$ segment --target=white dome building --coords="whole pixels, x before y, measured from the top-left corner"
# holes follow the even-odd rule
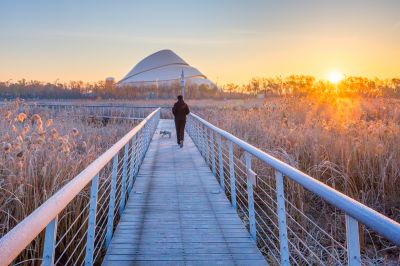
[[[203,84],[208,85],[210,88],[215,87],[214,83],[207,79],[208,78],[197,69],[191,66],[171,50],[162,50],[148,56],[142,60],[136,65],[133,68],[126,76],[117,83],[118,86],[133,86],[137,87],[141,86],[162,85],[166,85],[171,84],[180,80],[182,72],[183,70],[185,83],[187,85],[194,84],[199,86]]]

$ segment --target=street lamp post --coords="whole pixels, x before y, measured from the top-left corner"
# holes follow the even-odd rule
[[[185,84],[184,77],[184,72],[182,69],[180,83],[181,90],[181,94],[184,98],[184,88]]]

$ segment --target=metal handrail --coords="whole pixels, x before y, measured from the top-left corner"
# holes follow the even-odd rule
[[[63,187],[47,200],[39,207],[0,239],[0,265],[9,265],[41,232],[46,227],[46,238],[48,229],[57,218],[58,214],[62,212],[67,205],[83,190],[90,181],[97,179],[99,173],[108,163],[114,159],[114,163],[119,153],[125,146],[125,149],[132,139],[136,137],[141,130],[146,128],[146,125],[150,122],[157,122],[152,129],[154,134],[155,127],[158,122],[160,111],[160,107],[149,115],[134,128],[123,137],[109,149],[94,161],[79,174],[70,181]],[[141,161],[145,155],[143,153],[140,159]],[[149,139],[146,144],[148,147]]]
[[[35,102],[27,102],[28,105],[41,107],[42,106],[47,107],[45,106],[58,107],[64,107],[66,106],[71,107],[69,106],[78,107],[106,107],[119,108],[136,109],[134,108],[140,109],[144,109],[167,108],[171,108],[173,107],[167,106],[149,106],[143,105],[137,106],[129,105],[125,105],[117,104],[119,105],[107,104],[88,104],[82,103],[84,104],[74,103],[60,103],[62,104],[57,103],[53,103]]]
[[[252,155],[269,165],[308,190],[319,196],[334,206],[340,209],[349,215],[385,237],[400,247],[400,224],[393,220],[370,208],[340,192],[319,181],[295,168],[283,162],[263,151],[225,131],[217,127],[196,115],[191,112],[190,116],[196,119],[206,126]]]
[[[78,116],[85,117],[90,113],[90,117],[101,118],[108,118],[112,119],[114,118],[121,117],[121,119],[129,119],[140,120],[144,118],[153,110],[159,108],[161,109],[161,117],[170,118],[167,111],[173,107],[167,105],[161,106],[146,105],[116,104],[108,104],[96,103],[92,104],[82,103],[62,103],[40,102],[26,102],[24,103],[35,108],[47,108],[57,112],[55,113],[59,116],[57,113],[63,111],[68,112],[68,115],[74,114]],[[20,105],[21,111],[22,111],[23,105]]]
[[[294,219],[285,209],[287,200],[284,195],[284,177],[288,178],[345,213],[346,225],[347,263],[351,265],[360,265],[361,261],[360,251],[358,222],[362,223],[398,246],[400,246],[400,224],[338,191],[332,188],[261,150],[208,122],[195,114],[191,113],[188,120],[188,131],[203,157],[215,176],[219,176],[221,188],[225,191],[225,178],[228,179],[230,199],[233,207],[239,211],[238,207],[242,208],[238,203],[245,204],[240,202],[240,197],[244,197],[236,187],[238,173],[235,173],[237,159],[233,152],[233,145],[244,151],[245,163],[241,162],[245,168],[244,172],[240,169],[247,178],[246,188],[240,186],[241,191],[247,190],[247,202],[244,213],[248,220],[250,235],[256,241],[260,230],[256,216],[260,218],[255,207],[260,208],[259,204],[254,199],[254,195],[259,196],[257,190],[253,191],[253,186],[257,184],[257,177],[251,166],[251,155],[275,170],[276,192],[276,216],[278,220],[278,224],[281,265],[289,265],[289,260],[296,263],[288,249],[294,245],[289,241],[288,236],[294,233],[292,229],[288,227],[286,219]],[[228,151],[223,146],[222,138],[228,147]],[[224,155],[228,159],[228,163],[223,159]],[[226,156],[223,151],[229,153]],[[217,167],[216,162],[218,162],[219,171]],[[225,168],[227,173],[223,174]]]

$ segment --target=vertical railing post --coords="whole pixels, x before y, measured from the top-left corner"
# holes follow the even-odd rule
[[[191,137],[195,145],[196,147],[197,145],[197,134],[195,126],[195,123],[191,117],[189,117],[190,125],[190,131]]]
[[[204,132],[203,125],[200,124],[199,126],[201,131],[200,131],[201,147],[201,153],[204,158],[205,158],[205,141]]]
[[[134,164],[135,166],[134,177],[136,180],[137,173],[138,175],[139,167],[139,155],[140,151],[139,142],[140,135],[139,137],[139,132],[135,135],[137,136],[135,141],[134,148]]]
[[[144,136],[144,150],[142,158],[146,157],[145,156],[146,151],[147,153],[148,141],[148,123],[146,123],[143,128],[144,134],[143,132]]]
[[[92,180],[90,195],[90,202],[89,213],[88,222],[87,241],[86,246],[85,265],[93,265],[94,248],[96,224],[97,201],[98,195],[98,184],[99,174],[96,174],[96,175]]]
[[[142,132],[143,134],[142,139],[143,137],[143,145],[142,158],[142,162],[145,156],[147,145],[147,136],[146,132],[147,134],[146,129],[147,131],[146,124],[143,128]]]
[[[143,126],[142,130],[142,134],[143,146],[141,159],[143,160],[145,154],[146,148],[146,141],[147,143],[146,134],[146,126]]]
[[[249,220],[250,234],[254,241],[256,241],[256,222],[255,217],[254,200],[253,187],[253,183],[250,176],[251,174],[251,158],[249,153],[245,151],[245,162],[246,166],[247,182],[248,203]]]
[[[210,144],[211,150],[212,166],[212,173],[213,173],[215,177],[216,175],[216,161],[215,154],[214,137],[214,133],[210,127]]]
[[[151,125],[149,121],[147,127],[147,133],[146,131],[147,136],[146,137],[147,141],[146,142],[146,154],[148,149],[149,149],[151,138],[151,129],[150,127]]]
[[[187,121],[186,127],[187,129],[187,131],[189,135],[192,139],[193,143],[196,144],[196,141],[193,134],[192,126],[192,122],[190,118],[190,116]]]
[[[129,149],[129,141],[126,145],[125,143],[124,151],[123,164],[123,168],[121,184],[121,198],[119,204],[119,215],[121,215],[124,209],[125,205],[126,192],[127,170],[128,157]]]
[[[141,152],[141,130],[139,130],[137,134],[137,158],[138,166],[140,166]]]
[[[200,123],[197,125],[199,137],[199,149],[202,156],[204,157],[204,153],[203,140],[203,129],[201,124]]]
[[[230,178],[231,197],[231,199],[233,208],[235,209],[237,208],[236,201],[236,188],[234,164],[233,147],[233,145],[231,141],[229,141],[229,160]]]
[[[142,162],[145,155],[146,143],[146,136],[145,131],[145,127],[144,125],[141,131],[142,146],[141,157],[141,162]]]
[[[194,120],[193,118],[194,127],[196,138],[197,143],[196,144],[199,151],[201,152],[200,141],[200,133],[198,125],[194,122]]]
[[[139,148],[140,146],[139,151],[139,165],[141,164],[143,153],[143,129],[140,129],[138,133],[139,135]]]
[[[146,153],[150,145],[151,137],[151,129],[150,127],[151,125],[149,121],[148,127],[147,134]]]
[[[147,131],[146,124],[143,128],[143,145],[142,160],[143,162],[143,158],[144,159],[147,147]]]
[[[128,193],[130,193],[132,189],[134,181],[134,173],[135,169],[134,164],[135,146],[135,142],[136,136],[135,134],[132,138],[131,143],[130,161],[129,174],[128,189]]]
[[[198,136],[197,127],[196,127],[194,119],[191,119],[191,123],[193,135],[193,139],[195,144],[197,147],[198,149]]]
[[[207,165],[209,168],[210,164],[210,144],[208,134],[208,129],[209,128],[205,127],[205,133],[206,149],[206,159]]]
[[[281,172],[275,170],[276,181],[277,203],[278,220],[279,226],[280,253],[281,265],[290,265],[289,257],[288,238],[287,232],[286,213],[285,206],[284,191],[283,176]]]
[[[195,139],[194,141],[191,128],[191,125],[190,118],[187,120],[186,127],[187,132],[192,139],[195,144]]]
[[[150,139],[150,124],[148,121],[146,125],[145,124],[146,132],[146,153],[148,148],[149,147]]]
[[[361,265],[360,246],[359,238],[359,234],[358,221],[352,217],[346,214],[345,216],[346,228],[347,253],[348,265],[351,266],[357,266]]]
[[[43,252],[42,263],[43,266],[52,266],[54,263],[55,246],[56,240],[57,230],[58,216],[56,216],[47,226],[45,232],[44,248]]]
[[[109,202],[108,217],[106,235],[106,248],[108,247],[111,242],[113,232],[113,228],[114,224],[113,225],[114,219],[115,202],[116,186],[117,171],[118,163],[118,154],[116,154],[113,159],[113,165],[111,178],[110,197]]]
[[[217,135],[218,147],[218,157],[219,165],[220,181],[220,185],[223,192],[225,193],[225,183],[224,168],[223,159],[222,148],[222,144],[221,135],[219,134]]]

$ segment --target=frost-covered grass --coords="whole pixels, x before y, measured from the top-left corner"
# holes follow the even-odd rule
[[[15,101],[0,106],[0,226],[0,237],[7,232],[39,206],[100,155],[116,142],[134,126],[133,122],[115,123],[111,121],[106,125],[82,118],[74,118],[66,113],[62,117],[54,117],[51,111],[43,109],[37,109],[26,106],[21,102]],[[59,217],[58,232],[65,232],[66,223],[70,223],[70,218],[79,213],[87,204],[87,191],[83,191],[67,208],[66,212]],[[38,237],[22,255],[21,259],[28,258],[41,258],[41,237]]]
[[[214,108],[203,108],[198,111],[205,119],[325,183],[397,221],[400,221],[400,101],[389,99],[344,98],[276,98],[266,99],[262,104],[258,101],[250,104],[222,103]],[[342,212],[335,210],[324,201],[291,182],[287,184],[287,197],[292,203],[319,223],[319,225],[344,243],[344,221]],[[395,249],[391,244],[380,238],[367,228],[362,227],[361,245],[369,261],[399,260],[399,249]],[[271,176],[270,170],[262,163],[255,161],[252,166],[260,175]],[[237,156],[242,157],[240,151]]]
[[[339,98],[328,97],[320,98],[268,98],[264,100],[188,100],[191,110],[200,115],[207,120],[348,195],[399,222],[400,219],[400,101],[391,99]],[[18,101],[0,108],[0,136],[1,140],[0,163],[0,234],[4,234],[92,161],[116,141],[131,128],[132,124],[93,125],[82,119],[53,118],[50,112],[43,112],[36,115],[34,111],[28,108],[21,114],[17,109]],[[343,213],[332,208],[326,203],[293,183],[288,183],[286,189],[287,198],[325,230],[335,236],[337,240],[344,244],[344,234]],[[367,263],[374,264],[399,260],[399,250],[363,226],[361,232],[362,247]],[[142,106],[172,106],[174,100],[114,102]],[[253,161],[253,168],[261,176],[270,177],[272,172],[259,162]],[[86,203],[88,198],[83,197],[68,210],[79,211]],[[300,223],[311,232],[316,229],[311,227],[294,211],[288,208],[293,216],[299,218]],[[33,257],[39,257],[38,252],[40,243],[34,243],[29,251]],[[329,247],[329,243],[322,238],[321,242]],[[169,114],[169,110],[163,110],[165,116]],[[237,153],[238,158],[243,154]]]

